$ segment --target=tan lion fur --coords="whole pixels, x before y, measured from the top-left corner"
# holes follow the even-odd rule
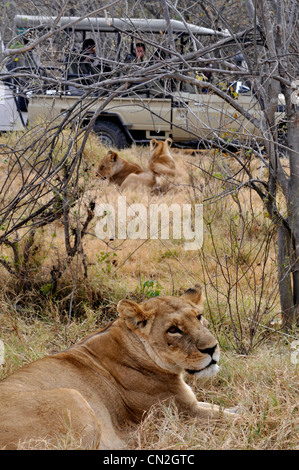
[[[157,176],[161,175],[173,177],[176,175],[176,167],[175,162],[169,150],[173,140],[169,138],[164,141],[159,141],[153,138],[150,142],[150,160],[149,167],[152,172]]]
[[[207,328],[207,322],[202,316],[200,286],[195,286],[180,297],[164,296],[153,298],[139,304],[126,300],[119,301],[118,307],[119,317],[104,328],[92,334],[63,352],[40,359],[23,367],[0,382],[0,449],[15,449],[21,444],[22,449],[26,448],[26,443],[41,439],[53,439],[71,429],[82,440],[82,448],[97,447],[104,449],[115,449],[125,447],[126,439],[150,408],[157,403],[174,398],[179,411],[204,419],[230,415],[229,411],[220,412],[218,407],[197,401],[191,389],[184,381],[182,375],[184,371],[200,376],[214,375],[218,370],[219,345]]]
[[[146,172],[137,164],[129,162],[119,156],[116,152],[109,150],[106,156],[100,161],[96,175],[97,176],[103,178],[108,178],[110,182],[117,184],[123,189],[131,185],[144,185],[151,188],[156,184],[156,180],[153,174]]]

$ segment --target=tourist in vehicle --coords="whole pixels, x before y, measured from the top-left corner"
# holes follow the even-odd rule
[[[91,38],[89,38],[84,40],[81,51],[79,61],[79,69],[80,75],[84,76],[89,75],[93,75],[99,73],[98,64],[99,66],[99,61],[96,56],[95,49],[95,41]]]
[[[136,61],[139,62],[143,62],[143,61],[145,57],[145,50],[146,52],[145,44],[141,43],[137,43],[136,46],[135,54],[136,56]]]
[[[131,53],[126,56],[125,61],[126,62],[143,62],[145,57],[146,48],[144,43],[137,43],[135,47],[136,48],[132,50]]]
[[[111,67],[100,58],[96,54],[96,46],[95,41],[91,38],[87,38],[89,39],[85,39],[82,45],[82,48],[79,59],[79,65],[78,70],[80,77],[84,77],[84,84],[88,85],[89,84],[94,83],[102,79],[104,74],[111,72]]]

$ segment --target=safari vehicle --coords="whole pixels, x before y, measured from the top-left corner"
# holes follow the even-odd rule
[[[201,139],[214,139],[228,136],[232,140],[237,134],[239,141],[257,133],[252,123],[244,118],[240,119],[237,111],[217,95],[197,86],[195,80],[202,78],[194,74],[190,83],[164,79],[147,79],[146,69],[150,78],[152,71],[158,44],[162,49],[168,46],[168,25],[163,19],[122,19],[61,17],[57,23],[55,17],[22,16],[18,14],[15,18],[15,28],[21,38],[29,33],[35,39],[56,28],[48,43],[44,41],[33,50],[36,54],[40,53],[40,65],[35,65],[32,70],[35,77],[39,74],[43,82],[42,86],[38,88],[33,85],[22,88],[20,84],[5,84],[6,90],[14,88],[15,123],[9,127],[19,128],[26,125],[55,119],[62,120],[67,117],[82,126],[87,125],[96,112],[98,116],[94,123],[94,130],[106,145],[121,148],[134,143],[145,143],[154,138],[161,139],[172,138],[174,145],[190,145],[196,143]],[[181,54],[196,49],[196,37],[203,43],[210,43],[229,34],[171,19],[171,27],[176,46]],[[80,48],[85,38],[94,38],[98,58],[97,73],[84,75],[78,66],[80,59]],[[242,86],[242,93],[234,92],[238,100],[255,118],[259,112],[258,106],[249,88]],[[147,62],[139,63],[126,63],[126,53],[131,53],[135,43],[142,41],[147,45]],[[139,67],[143,67],[144,75],[140,83],[132,81],[128,89],[115,95],[113,99],[109,96],[120,85],[122,76],[134,77]],[[32,65],[32,59],[30,66],[26,65],[17,66],[14,71],[27,71]],[[17,94],[25,96],[25,106],[20,107]],[[97,111],[102,104],[102,109],[98,115]],[[111,82],[110,88],[103,86]]]

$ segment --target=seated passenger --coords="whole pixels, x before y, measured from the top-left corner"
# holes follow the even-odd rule
[[[67,74],[67,80],[72,80],[77,83],[84,85],[90,85],[96,83],[102,79],[107,78],[107,74],[111,73],[111,67],[102,59],[96,55],[95,48],[95,42],[92,38],[84,39],[80,53],[73,53],[69,55],[66,62]],[[68,90],[69,90],[76,94],[81,94],[85,91],[77,87],[68,84]]]
[[[83,77],[87,77],[82,83],[87,85],[94,82],[98,80],[100,72],[99,65],[99,60],[96,55],[95,50],[95,41],[91,38],[84,40],[82,47],[81,54],[80,52],[78,71],[79,76]],[[92,78],[87,76],[93,76]]]
[[[127,54],[126,58],[125,56],[125,62],[129,63],[132,62],[143,62],[145,57],[145,53],[146,49],[145,44],[141,43],[137,43],[136,46],[136,48],[132,50],[130,54]]]

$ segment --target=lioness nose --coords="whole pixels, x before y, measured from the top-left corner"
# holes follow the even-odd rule
[[[209,354],[212,358],[214,351],[215,353],[215,350],[217,346],[217,343],[216,345],[210,348],[203,349],[199,349],[200,352],[205,354]]]

